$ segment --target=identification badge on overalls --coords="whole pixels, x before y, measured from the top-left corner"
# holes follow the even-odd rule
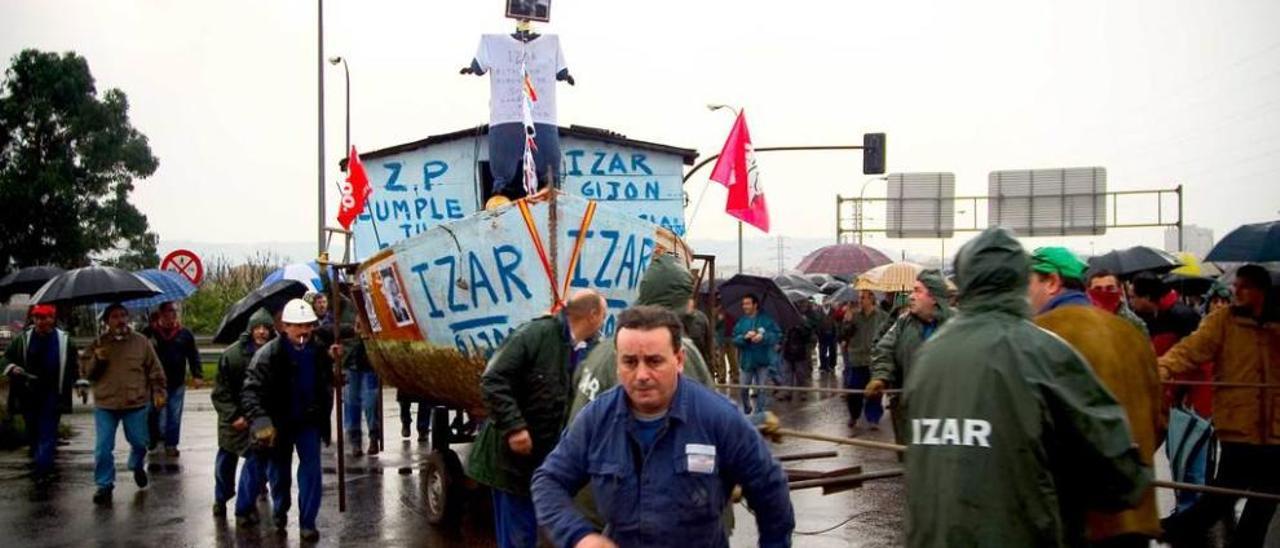
[[[710,474],[715,472],[716,449],[714,445],[694,444],[686,444],[687,466],[689,473]]]

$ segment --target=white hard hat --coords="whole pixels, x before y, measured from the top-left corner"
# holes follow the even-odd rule
[[[317,318],[311,305],[301,299],[293,299],[284,306],[281,315],[281,321],[290,324],[308,324],[316,322]]]

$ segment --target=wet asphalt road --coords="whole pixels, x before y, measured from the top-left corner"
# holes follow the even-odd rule
[[[4,546],[288,546],[299,545],[296,502],[287,529],[280,535],[269,525],[270,507],[259,504],[264,526],[237,529],[232,518],[221,520],[212,517],[213,461],[216,449],[215,418],[206,390],[188,390],[180,458],[166,458],[161,451],[148,456],[153,482],[146,490],[137,490],[125,465],[128,450],[121,431],[118,437],[116,456],[118,474],[113,506],[103,509],[92,504],[92,416],[85,406],[63,420],[76,430],[69,444],[58,449],[59,480],[47,490],[36,490],[27,470],[26,450],[0,452],[0,531],[4,531]],[[347,512],[338,513],[336,458],[332,447],[324,452],[324,496],[319,518],[320,546],[355,545],[396,546],[494,546],[491,512],[485,496],[472,496],[460,527],[449,529],[433,526],[426,521],[422,465],[429,453],[427,443],[399,438],[399,417],[392,389],[385,393],[386,450],[376,457],[347,458]],[[905,489],[901,477],[869,482],[859,489],[824,496],[819,489],[792,492],[797,525],[794,543],[805,548],[901,546]],[[893,453],[791,438],[772,447],[777,456],[835,449],[838,457],[788,463],[786,467],[820,472],[858,465],[866,472],[900,467]],[[844,404],[840,396],[812,396],[774,404],[785,427],[837,436],[850,435]],[[742,503],[734,507],[737,525],[731,540],[732,546],[756,546],[755,520]],[[860,438],[892,442],[887,416],[877,431],[861,425],[853,433]],[[1160,490],[1161,513],[1167,513],[1172,500],[1171,492]],[[836,379],[823,375],[816,382],[833,387]],[[1167,463],[1158,455],[1157,470],[1167,470]],[[466,445],[454,447],[465,456]]]
[[[280,535],[269,525],[270,505],[259,504],[265,525],[249,529],[237,529],[231,516],[222,521],[212,517],[213,461],[216,450],[215,417],[206,390],[188,390],[180,457],[167,459],[161,451],[149,455],[152,483],[145,491],[135,487],[125,464],[128,449],[121,431],[116,445],[117,480],[112,507],[100,509],[90,502],[93,493],[92,416],[85,406],[63,420],[75,429],[69,445],[58,448],[59,479],[48,490],[36,490],[27,470],[26,450],[0,452],[0,526],[7,546],[279,546],[299,545],[296,500],[287,529]],[[427,443],[399,438],[399,415],[391,389],[385,395],[386,450],[376,457],[347,458],[347,512],[338,513],[336,462],[332,447],[324,456],[324,492],[318,527],[322,535],[319,545],[446,546],[494,546],[490,510],[484,497],[473,497],[460,527],[451,531],[430,525],[424,516],[425,498],[420,469],[428,453]],[[805,548],[899,546],[903,490],[900,478],[870,482],[860,489],[823,497],[819,489],[793,492],[798,532],[816,532],[855,518],[828,533],[795,537]],[[790,463],[790,467],[820,472],[858,464],[868,471],[897,467],[892,454],[853,448],[835,448],[824,442],[790,440],[773,448],[778,455],[836,449],[839,457]],[[847,436],[843,401],[836,397],[776,403],[785,426]],[[740,504],[735,509],[737,524],[731,543],[735,546],[755,546],[754,517]],[[858,430],[863,437],[892,441],[887,424],[879,431]],[[455,446],[464,455],[467,446]]]

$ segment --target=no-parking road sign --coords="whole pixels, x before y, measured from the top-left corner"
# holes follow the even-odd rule
[[[193,284],[198,286],[204,278],[204,269],[201,261],[197,255],[191,251],[183,249],[178,249],[165,256],[160,265],[161,269],[175,272],[181,275]]]

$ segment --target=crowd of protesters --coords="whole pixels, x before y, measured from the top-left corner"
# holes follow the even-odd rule
[[[1157,448],[1165,445],[1176,477],[1239,490],[1280,493],[1280,345],[1280,322],[1272,273],[1258,265],[1243,265],[1203,295],[1183,295],[1154,272],[1126,273],[1092,269],[1065,247],[1026,249],[1006,231],[992,228],[960,249],[952,277],[932,268],[920,271],[910,292],[853,291],[843,303],[806,297],[790,301],[800,319],[782,326],[753,292],[736,304],[741,313],[713,310],[714,323],[698,309],[692,273],[673,256],[660,255],[645,272],[636,305],[620,314],[614,338],[599,340],[608,310],[603,295],[585,289],[569,298],[560,311],[520,326],[491,357],[480,386],[488,413],[468,458],[467,475],[491,488],[499,546],[536,546],[541,534],[564,546],[663,545],[674,535],[701,545],[725,546],[733,525],[731,503],[736,485],[754,509],[761,545],[788,546],[794,523],[785,476],[756,429],[808,399],[807,392],[743,388],[737,401],[712,391],[716,382],[806,389],[817,379],[840,379],[851,437],[878,428],[887,413],[897,443],[905,446],[908,491],[906,540],[910,546],[1146,546],[1153,540],[1196,544],[1214,524],[1228,523],[1233,546],[1262,546],[1276,503],[1250,498],[1236,520],[1237,498],[1224,494],[1179,493],[1176,512],[1160,519],[1151,482]],[[320,454],[331,441],[334,383],[345,385],[340,427],[356,456],[381,452],[381,386],[360,338],[364,327],[348,304],[337,318],[323,293],[292,300],[273,316],[262,309],[218,359],[211,397],[217,416],[213,514],[224,519],[231,503],[238,527],[258,527],[260,502],[269,498],[272,525],[285,530],[292,505],[295,457],[299,536],[314,542],[322,496]],[[148,487],[147,458],[179,459],[186,389],[206,383],[195,335],[181,325],[177,305],[165,302],[136,333],[125,308],[113,303],[101,313],[102,333],[81,351],[56,324],[57,310],[50,304],[30,307],[28,326],[7,344],[3,373],[11,382],[9,410],[24,418],[37,486],[54,481],[59,422],[75,395],[93,394],[95,504],[110,506],[115,486],[114,442],[121,426],[129,446],[128,467],[139,490]],[[402,436],[428,439],[431,402],[401,393]],[[1221,442],[1215,469],[1211,452],[1181,452],[1188,434],[1178,424],[1208,424],[1208,443]]]

